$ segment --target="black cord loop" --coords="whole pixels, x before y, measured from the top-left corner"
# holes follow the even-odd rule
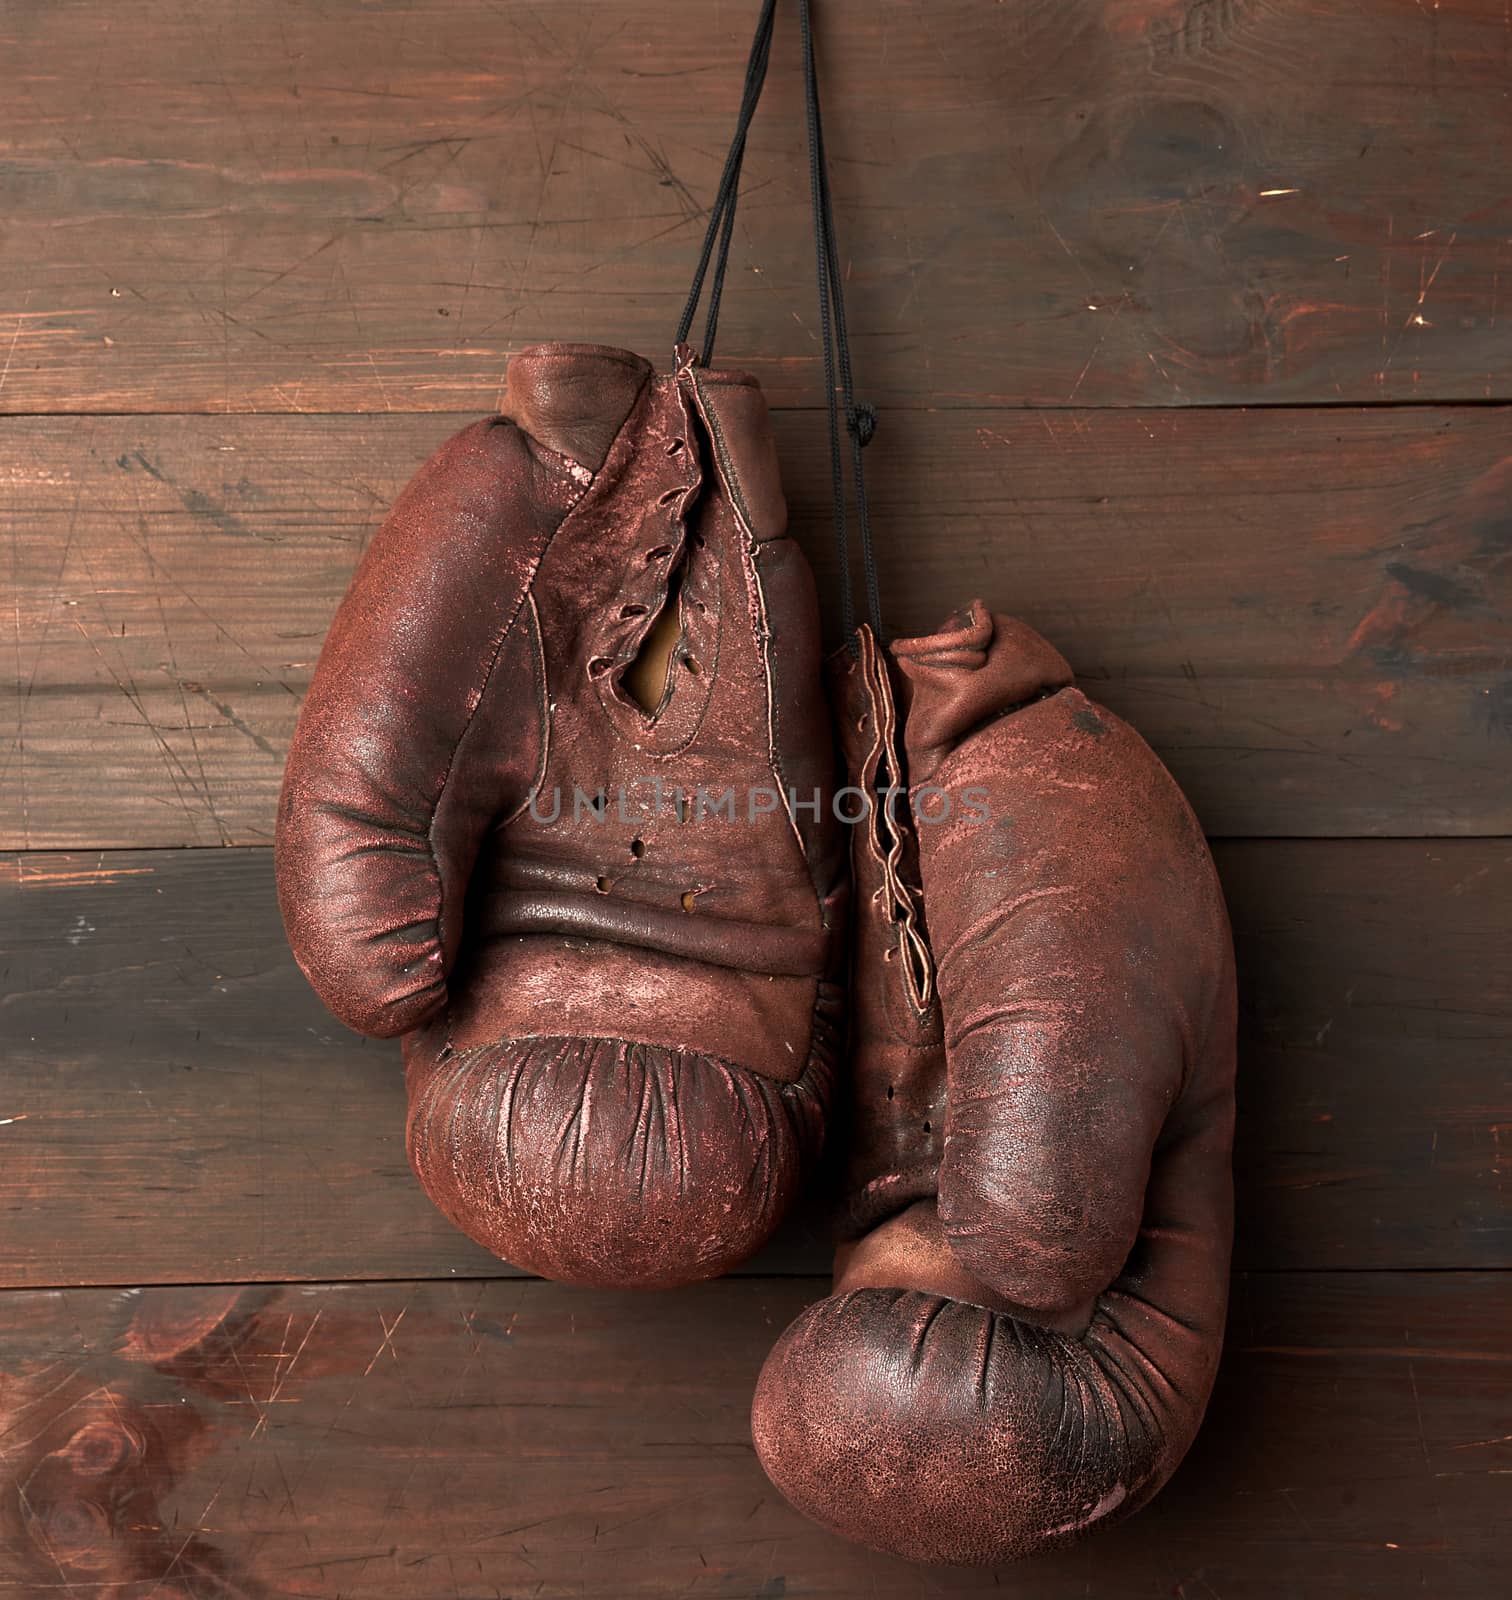
[[[829,431],[835,541],[841,578],[842,627],[852,657],[859,655],[850,553],[840,418],[841,405],[851,445],[850,462],[869,623],[880,644],[883,639],[879,587],[862,454],[877,429],[876,409],[855,399],[843,289],[825,152],[810,0],[798,0],[803,58],[811,190]]]
[[[712,256],[714,264],[701,356],[702,365],[711,364],[719,312],[733,229],[736,203],[748,132],[761,95],[767,71],[775,12],[776,0],[764,0],[749,56],[740,110],[691,286],[677,330],[675,344],[684,345],[694,319]]]
[[[868,619],[880,643],[883,639],[878,577],[862,457],[877,428],[877,411],[855,397],[841,270],[825,152],[810,0],[798,0],[803,66],[809,166],[829,440],[835,541],[841,578],[842,627],[851,655],[859,654],[850,544],[843,436],[847,436]],[[674,343],[684,348],[713,261],[700,363],[711,364],[748,132],[765,82],[777,0],[764,0],[748,59],[740,112]]]

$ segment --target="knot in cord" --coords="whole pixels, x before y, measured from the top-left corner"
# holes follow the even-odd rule
[[[875,407],[866,402],[855,402],[848,407],[846,421],[847,429],[860,447],[865,448],[871,441],[875,434],[878,422],[878,416]]]

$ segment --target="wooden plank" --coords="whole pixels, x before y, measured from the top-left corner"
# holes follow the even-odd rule
[[[1221,844],[1216,853],[1233,921],[1241,991],[1240,1063],[1236,1149],[1237,1260],[1248,1266],[1500,1266],[1512,1259],[1512,1235],[1504,1195],[1512,1005],[1512,849],[1510,841],[1267,842]]]
[[[798,1517],[767,1484],[749,1444],[749,1391],[776,1332],[821,1288],[810,1282],[740,1281],[660,1297],[587,1293],[534,1282],[156,1290],[6,1295],[0,1305],[6,1537],[0,1587],[31,1595],[73,1585],[132,1597],[271,1596],[382,1600],[439,1596],[830,1596],[1019,1595],[1040,1600],[1143,1600],[1150,1595],[1333,1600],[1427,1594],[1486,1600],[1507,1592],[1508,1360],[1500,1337],[1512,1308],[1507,1275],[1281,1275],[1239,1284],[1226,1360],[1205,1429],[1172,1485],[1140,1516],[1065,1554],[998,1571],[920,1569],[850,1547]]]
[[[1369,410],[887,414],[871,452],[878,545],[890,624],[903,633],[928,629],[973,593],[1028,618],[1066,651],[1092,693],[1135,722],[1173,767],[1211,833],[1235,835],[1512,833],[1511,409],[1458,410]],[[362,544],[413,469],[462,417],[16,419],[0,426],[0,526],[7,527],[15,610],[14,693],[0,702],[0,844],[20,849],[269,842],[284,751],[321,640]],[[795,528],[815,558],[829,617],[837,616],[823,436],[809,413],[777,414]]]
[[[1,27],[10,87],[0,119],[7,216],[0,247],[0,405],[13,411],[489,409],[507,352],[542,338],[590,339],[667,351],[734,116],[755,3],[718,9],[691,1],[323,0],[281,9],[214,0],[154,7],[151,27],[132,25],[110,0],[8,6]],[[1510,268],[1508,33],[1503,0],[1315,0],[1283,7],[1242,0],[1061,0],[1009,7],[954,0],[916,6],[839,0],[822,8],[831,149],[861,382],[873,399],[905,405],[1070,405],[1487,398],[1512,396],[1512,321],[1501,304]],[[721,348],[755,367],[784,401],[816,401],[817,340],[794,26],[786,13],[750,155]]]
[[[282,939],[267,850],[21,856],[6,863],[0,898],[0,1024],[7,1046],[0,1142],[0,1283],[21,1286],[288,1279],[479,1276],[504,1270],[435,1215],[409,1174],[403,1148],[404,1095],[396,1045],[358,1040],[331,1021],[300,978]],[[1220,848],[1244,983],[1237,1176],[1239,1265],[1252,1268],[1484,1267],[1508,1260],[1512,1230],[1498,1187],[1512,1035],[1512,846],[1505,841],[1227,843]],[[830,1253],[817,1223],[800,1217],[752,1270],[826,1272]]]

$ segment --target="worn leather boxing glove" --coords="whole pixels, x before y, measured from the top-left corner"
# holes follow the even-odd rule
[[[289,755],[276,839],[279,898],[295,956],[332,1012],[360,1033],[405,1037],[411,1162],[432,1199],[457,1226],[504,1259],[556,1279],[606,1285],[661,1286],[715,1275],[747,1256],[773,1231],[821,1140],[835,1051],[846,881],[844,844],[831,812],[833,738],[822,688],[813,579],[790,539],[765,404],[752,378],[698,369],[683,348],[669,377],[631,353],[590,345],[545,345],[512,360],[502,414],[464,429],[421,467],[366,550],[319,660]]]
[[[1197,1430],[1213,1380],[1224,1322],[1230,1244],[1235,1002],[1231,947],[1222,895],[1198,824],[1162,764],[1127,726],[1074,689],[1067,664],[1040,636],[975,604],[934,637],[895,642],[908,801],[854,829],[850,1159],[833,1295],[805,1310],[770,1353],[754,1399],[754,1439],[768,1475],[796,1506],[849,1538],[920,1561],[994,1562],[1047,1549],[1144,1504],[1170,1476]],[[839,658],[834,699],[853,784],[868,795],[901,780],[889,666],[865,628],[858,659]]]

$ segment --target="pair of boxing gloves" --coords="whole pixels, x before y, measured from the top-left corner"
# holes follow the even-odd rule
[[[835,1288],[781,1335],[757,1383],[752,1427],[763,1466],[793,1504],[847,1537],[918,1560],[993,1562],[1042,1550],[1139,1507],[1168,1479],[1198,1427],[1214,1375],[1227,1295],[1235,1005],[1227,916],[1201,831],[1172,780],[1138,735],[1076,690],[1061,655],[1030,629],[972,604],[934,636],[881,645],[867,627],[824,664],[812,578],[787,525],[766,405],[754,381],[678,358],[668,375],[628,351],[549,344],[512,360],[502,413],[455,436],[417,473],[368,547],[326,642],[290,753],[276,836],[279,897],[296,957],[331,1011],[362,1034],[404,1037],[411,1160],[429,1196],[460,1229],[513,1264],[570,1283],[648,1287],[684,1284],[729,1270],[763,1244],[815,1169],[839,1235]]]

